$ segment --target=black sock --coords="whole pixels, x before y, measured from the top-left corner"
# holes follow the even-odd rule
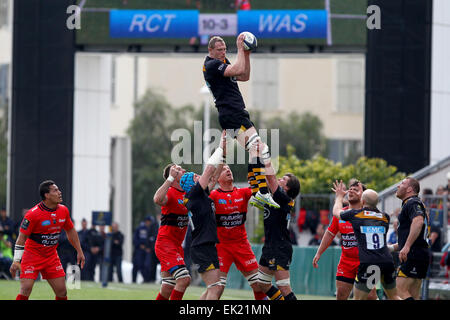
[[[286,301],[287,300],[297,300],[297,299],[294,293],[292,292],[290,293],[286,296],[284,297]]]
[[[251,162],[252,164],[252,171],[254,175],[254,177],[257,182],[258,189],[260,193],[265,194],[269,193],[269,192],[266,180],[265,171],[265,166],[259,157],[255,158],[253,158]]]
[[[277,287],[273,286],[271,286],[271,288],[265,293],[269,298],[271,300],[284,300],[284,298],[281,293],[281,292]]]

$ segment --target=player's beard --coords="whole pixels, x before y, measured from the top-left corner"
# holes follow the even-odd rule
[[[360,201],[360,199],[348,199],[349,204],[354,205],[358,204]]]

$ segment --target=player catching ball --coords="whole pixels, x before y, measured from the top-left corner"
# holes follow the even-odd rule
[[[236,81],[248,81],[250,77],[250,49],[249,44],[244,44],[245,33],[241,33],[237,38],[236,42],[237,48],[237,56],[236,61],[233,65],[226,57],[227,48],[225,42],[221,37],[215,36],[210,39],[208,46],[209,53],[204,62],[203,69],[204,79],[214,98],[214,101],[219,113],[219,122],[222,129],[233,132],[234,136],[243,147],[248,151],[255,149],[261,140],[250,118],[249,114],[245,109],[245,104]],[[254,206],[261,202],[271,207],[278,208],[280,207],[273,199],[267,187],[267,183],[265,179],[265,167],[263,163],[256,163],[249,172],[249,176],[255,177],[259,187],[259,189],[252,197],[249,203]],[[270,162],[270,155],[268,146],[264,143],[264,148],[261,152],[261,157],[264,162]]]

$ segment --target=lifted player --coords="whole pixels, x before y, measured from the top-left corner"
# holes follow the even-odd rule
[[[234,132],[234,136],[242,146],[248,151],[255,147],[261,140],[253,124],[250,119],[249,113],[245,110],[245,104],[236,81],[248,81],[250,77],[250,50],[244,50],[244,35],[241,33],[237,38],[236,43],[238,52],[236,61],[233,65],[226,57],[226,46],[225,42],[221,37],[215,36],[210,39],[208,46],[209,53],[204,62],[203,71],[205,81],[213,96],[219,115],[219,122],[222,129]],[[279,208],[279,206],[273,199],[267,189],[262,189],[255,193],[250,201],[250,205],[256,205],[258,201],[275,208]],[[262,178],[257,179],[261,185],[264,183],[265,168],[263,164],[257,163],[254,170],[248,173]],[[270,155],[268,146],[265,143],[261,152],[261,156],[264,161],[270,161]]]

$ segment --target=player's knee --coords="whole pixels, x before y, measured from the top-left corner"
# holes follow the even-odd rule
[[[24,286],[22,288],[21,286],[20,293],[21,295],[26,296],[30,296],[32,289],[32,287]]]
[[[180,278],[176,280],[176,284],[182,287],[187,288],[190,284],[191,280],[190,276],[188,277]]]
[[[172,276],[175,280],[177,285],[185,288],[190,285],[191,278],[189,272],[185,266],[181,266],[177,266],[171,269],[170,271]]]
[[[336,299],[339,300],[347,300],[349,296],[349,293],[343,290],[338,290],[336,294]]]
[[[29,284],[25,282],[26,283],[22,283],[20,287],[20,294],[24,296],[29,296],[31,294],[33,286],[33,284]]]
[[[258,288],[258,272],[256,272],[254,273],[249,275],[245,277],[248,282],[249,286],[253,288],[253,289]]]

